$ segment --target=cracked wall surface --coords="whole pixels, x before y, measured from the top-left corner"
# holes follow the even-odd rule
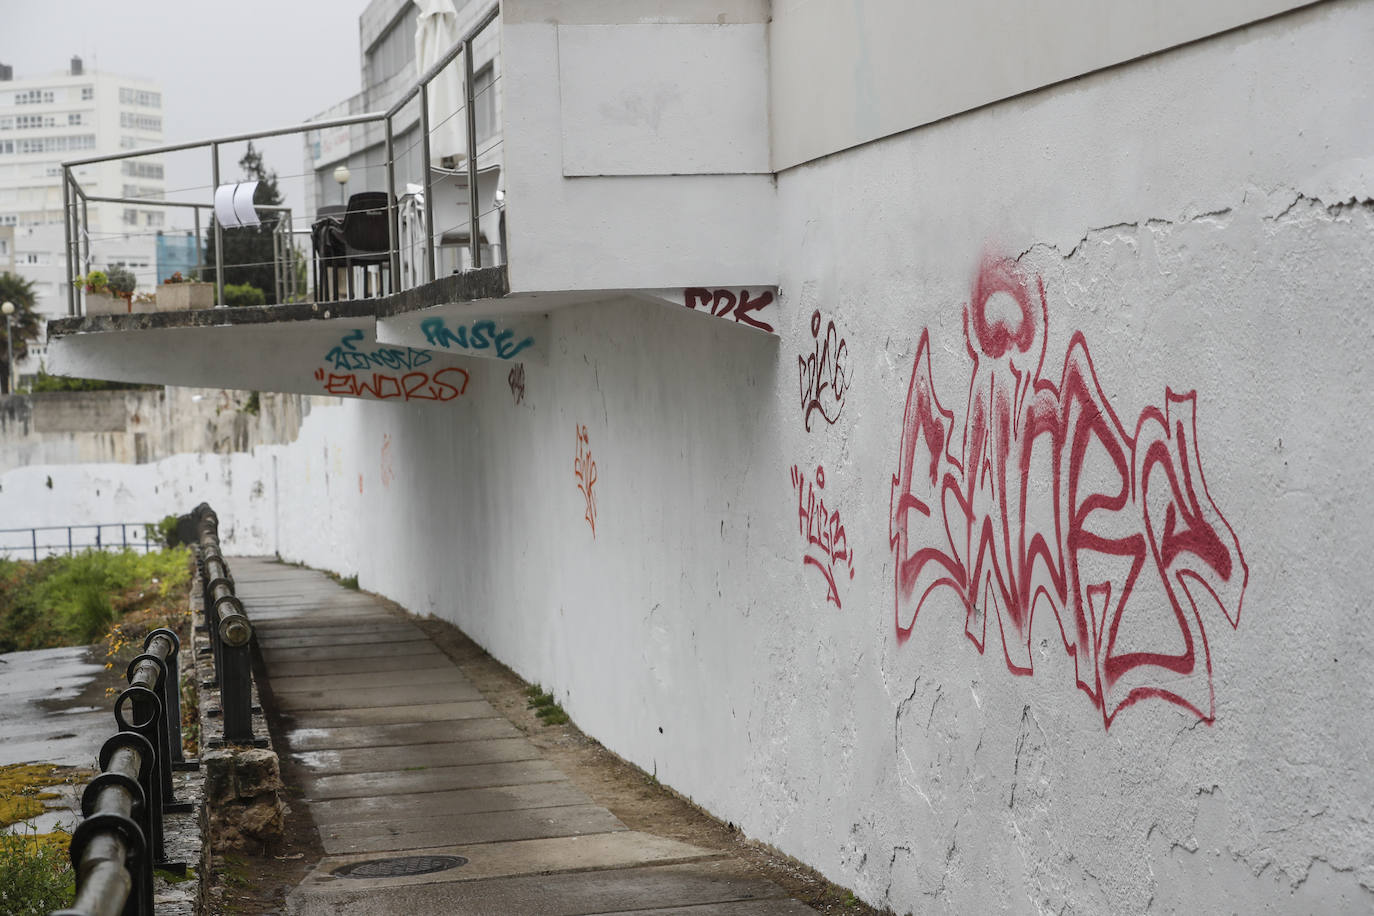
[[[779,175],[780,339],[738,334],[716,321],[619,299],[553,313],[548,361],[526,363],[522,399],[513,396],[504,366],[472,365],[471,397],[444,409],[354,402],[313,410],[293,445],[146,466],[170,483],[168,513],[205,498],[225,507],[226,545],[336,569],[414,610],[450,618],[521,675],[549,686],[587,733],[717,815],[896,913],[1365,913],[1374,903],[1370,709],[1374,619],[1360,609],[1374,585],[1368,456],[1374,448],[1369,350],[1374,342],[1374,124],[1367,116],[1374,77],[1374,3],[1330,2],[789,170]],[[985,566],[1041,586],[1022,600],[973,575],[966,531],[995,519]],[[900,560],[930,549],[966,580],[904,595]],[[582,430],[597,467],[595,531],[573,472]],[[4,474],[0,513],[53,472],[36,466]],[[1035,534],[1078,578],[1022,561]],[[1150,661],[1135,668],[1111,661],[1110,639]],[[968,475],[971,432],[996,435]],[[842,546],[852,574],[821,575]],[[1073,433],[1089,446],[1072,485]],[[930,467],[960,486],[931,491]],[[922,459],[902,485],[906,447]]]

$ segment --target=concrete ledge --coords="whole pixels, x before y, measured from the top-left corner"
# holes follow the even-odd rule
[[[507,266],[501,265],[471,270],[441,278],[377,300],[376,316],[380,318],[450,304],[503,298],[509,295],[510,289]]]
[[[59,319],[48,323],[49,340],[73,334],[164,329],[221,327],[365,317],[375,317],[379,299],[355,299],[337,301],[163,312],[99,315]]]

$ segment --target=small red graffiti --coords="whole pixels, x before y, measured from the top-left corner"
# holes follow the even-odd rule
[[[384,434],[380,454],[380,479],[384,488],[389,488],[395,477],[393,467],[391,451],[391,438],[389,434]]]
[[[835,576],[836,567],[842,566],[848,569],[849,578],[854,579],[854,556],[838,511],[829,511],[820,492],[825,488],[825,472],[823,466],[817,466],[813,480],[808,481],[798,466],[791,467],[792,488],[797,490],[799,531],[807,540],[807,547],[802,566],[815,566],[825,578],[828,588],[827,600],[842,608]]]
[[[517,406],[523,402],[525,393],[525,369],[523,363],[517,363],[511,369],[508,374],[508,381],[510,389],[514,398],[514,402]]]
[[[360,472],[358,475],[358,490],[361,495],[364,491],[364,480],[363,476]]]
[[[748,289],[742,289],[737,293],[729,289],[685,288],[683,294],[685,307],[691,310],[701,309],[716,317],[732,317],[736,322],[770,333],[774,331],[773,325],[754,317],[754,313],[762,311],[774,301],[774,293],[766,290],[752,298]]]
[[[823,335],[821,329],[822,313],[818,310],[813,312],[810,325],[813,338],[814,352],[798,358],[800,404],[803,411],[805,429],[810,432],[813,413],[818,413],[826,423],[832,425],[839,419],[850,384],[847,366],[847,342],[839,336],[833,320],[827,321]]]
[[[577,449],[574,466],[575,478],[578,488],[585,500],[585,518],[591,527],[592,533],[595,539],[596,503],[593,488],[597,480],[597,467],[590,450],[588,433],[586,425],[579,425],[575,427]]]
[[[1203,612],[1218,609],[1232,628],[1238,627],[1248,570],[1238,539],[1207,491],[1197,451],[1195,390],[1179,395],[1166,387],[1164,407],[1147,406],[1129,433],[1102,392],[1084,335],[1073,333],[1058,381],[1044,377],[1048,316],[1043,280],[1028,281],[1014,261],[985,259],[964,314],[966,348],[974,366],[961,440],[952,413],[937,400],[931,371],[929,329],[922,331],[910,381],[890,508],[890,544],[895,556],[895,624],[899,643],[910,638],[922,604],[941,587],[954,590],[966,610],[965,636],[983,653],[990,616],[1000,634],[1007,668],[1016,675],[1032,675],[1031,628],[1033,612],[1042,599],[1055,614],[1065,650],[1075,661],[1077,686],[1089,697],[1108,730],[1118,712],[1146,698],[1157,698],[1180,706],[1210,725],[1216,717],[1211,655]]]
[[[445,402],[453,400],[465,392],[469,379],[468,371],[457,367],[449,367],[432,371],[413,371],[400,376],[388,375],[374,372],[369,376],[361,376],[356,373],[327,373],[323,368],[315,370],[314,377],[324,383],[324,390],[331,395],[373,398],[383,400],[401,398],[406,401],[425,400]]]

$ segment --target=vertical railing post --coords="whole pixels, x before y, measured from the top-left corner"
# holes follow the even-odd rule
[[[38,560],[37,550],[38,548],[37,541],[37,528],[31,530],[31,536],[33,560],[36,564]]]
[[[463,46],[464,68],[465,74],[467,154],[468,192],[470,213],[469,226],[472,266],[479,269],[482,265],[480,246],[479,201],[477,181],[477,151],[473,60],[471,40],[466,39]]]
[[[391,278],[390,289],[393,294],[398,290],[397,279],[399,275],[399,237],[396,195],[393,122],[388,115],[385,119],[385,139],[388,204],[389,257],[390,261],[389,274]]]
[[[66,281],[69,316],[75,316],[77,312],[77,297],[75,284],[74,259],[74,247],[77,243],[74,217],[71,206],[71,187],[72,177],[69,167],[63,165],[63,198]]]
[[[69,556],[73,555],[73,545],[72,530],[71,526],[67,526],[67,536],[68,552]]]
[[[433,221],[433,196],[431,192],[431,167],[430,130],[428,106],[428,84],[422,84],[420,91],[420,122],[422,133],[422,186],[424,190],[426,243],[426,281],[431,283],[436,277],[436,245]]]
[[[200,206],[193,207],[195,233],[196,257],[196,263],[195,276],[186,278],[188,279],[201,280],[201,268],[204,262],[204,255],[200,216]]]
[[[212,218],[214,227],[214,245],[216,256],[216,305],[222,307],[224,303],[224,286],[222,240],[222,227],[218,218]],[[212,183],[217,193],[220,182],[219,143],[211,143],[212,157]]]
[[[82,235],[85,244],[84,273],[89,273],[92,268],[93,255],[91,249],[89,210],[89,202],[84,193],[78,188],[78,196],[80,200],[82,231]]]

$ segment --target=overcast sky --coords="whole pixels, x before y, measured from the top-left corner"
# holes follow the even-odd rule
[[[86,68],[149,79],[162,84],[164,142],[173,143],[297,124],[361,90],[358,18],[367,0],[239,0],[210,3],[191,0],[0,0],[0,63],[12,65],[17,79],[65,71],[73,54],[82,57]],[[302,140],[291,138],[263,142],[267,165],[283,177],[303,172]],[[168,163],[168,189],[209,183],[208,155],[202,153],[203,168],[182,157]],[[282,189],[299,211],[303,184],[298,179],[282,182]],[[226,156],[221,166],[228,178],[236,175],[235,157]]]

